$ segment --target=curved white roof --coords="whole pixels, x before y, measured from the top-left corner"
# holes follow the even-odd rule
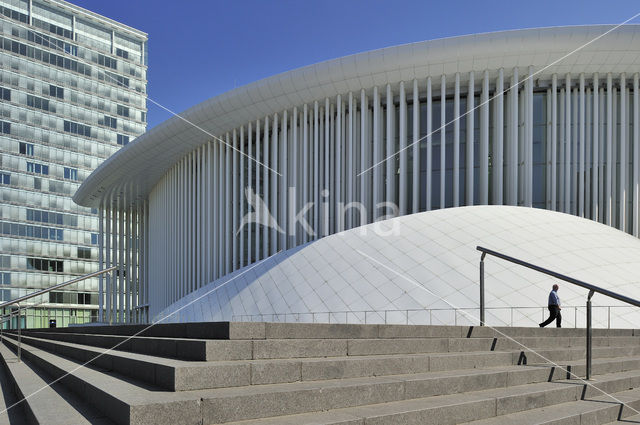
[[[155,321],[177,310],[167,321],[204,321],[266,319],[284,320],[284,313],[316,313],[316,321],[328,321],[328,315],[321,312],[368,311],[367,323],[385,320],[383,310],[470,308],[469,312],[474,318],[478,317],[480,252],[475,249],[480,245],[636,299],[640,299],[640,240],[623,232],[596,222],[566,214],[538,209],[504,206],[475,206],[437,210],[404,216],[335,234],[275,255],[260,263],[243,268],[188,295],[155,316]],[[547,296],[554,282],[546,275],[491,257],[485,259],[487,322],[493,325],[511,325],[511,307],[526,307],[513,310],[514,325],[535,326],[546,312]],[[560,281],[560,297],[564,307],[564,326],[585,325],[584,308],[577,312],[565,306],[585,306],[587,290]],[[612,327],[637,327],[640,311],[633,306],[612,310]],[[389,323],[429,323],[429,315],[422,310],[409,313],[387,313]],[[607,311],[597,306],[622,304],[597,293],[594,298],[594,326],[607,326]],[[331,321],[359,323],[364,321],[364,313],[336,313],[331,316]],[[452,311],[437,311],[432,314],[433,324],[454,324]],[[477,321],[458,313],[457,322],[477,324]],[[312,321],[311,314],[302,314],[299,320]],[[262,318],[245,316],[258,314],[268,315]],[[376,231],[376,227],[386,232],[383,236]],[[289,322],[299,317],[288,316]]]
[[[74,196],[74,201],[83,206],[98,207],[105,194],[113,192],[117,195],[127,194],[128,201],[144,198],[171,166],[185,155],[212,138],[210,134],[219,135],[269,114],[350,91],[370,90],[374,86],[416,79],[423,81],[430,76],[435,77],[461,72],[463,81],[468,76],[463,73],[488,69],[492,78],[502,68],[522,67],[521,74],[531,65],[536,72],[581,47],[586,46],[541,72],[537,78],[546,80],[551,74],[609,72],[637,72],[640,67],[640,25],[629,25],[621,27],[592,43],[585,45],[612,28],[612,26],[584,26],[518,30],[464,36],[413,43],[361,53],[308,66],[273,76],[233,90],[203,102],[153,128],[109,158],[85,180]]]

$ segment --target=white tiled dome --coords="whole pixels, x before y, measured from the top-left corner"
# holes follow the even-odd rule
[[[611,227],[567,214],[538,209],[504,206],[474,206],[439,210],[404,216],[339,233],[277,254],[258,264],[243,268],[188,295],[159,314],[156,320],[178,311],[165,321],[274,320],[327,321],[331,312],[330,322],[365,323],[375,323],[385,321],[394,323],[477,324],[479,297],[479,252],[475,247],[480,245],[633,298],[640,298],[640,240]],[[485,259],[487,319],[488,324],[533,326],[542,320],[549,290],[554,282],[547,276],[495,258]],[[559,281],[565,326],[585,326],[584,307],[576,311],[568,306],[585,306],[587,290]],[[611,308],[611,327],[633,327],[640,317],[639,309],[632,307]],[[594,299],[594,326],[605,327],[610,323],[607,308],[597,307],[622,304],[597,293]],[[454,308],[467,310],[453,313]]]

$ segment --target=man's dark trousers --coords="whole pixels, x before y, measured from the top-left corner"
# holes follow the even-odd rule
[[[549,305],[548,308],[550,313],[550,317],[547,320],[540,324],[542,328],[549,324],[555,319],[556,321],[556,325],[559,329],[561,327],[562,315],[561,317],[560,309],[558,305]]]

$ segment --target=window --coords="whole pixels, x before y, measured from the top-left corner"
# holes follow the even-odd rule
[[[53,272],[63,272],[63,261],[59,260],[55,260],[36,258],[27,258],[27,270],[35,270]]]
[[[55,112],[54,108],[50,108],[49,100],[34,96],[30,95],[27,95],[27,106],[42,110]]]
[[[0,273],[0,284],[6,285],[10,285],[11,283],[11,274],[7,272],[2,272],[4,273]]]
[[[74,168],[66,167],[64,167],[64,178],[67,179],[74,180],[78,181],[78,170]]]
[[[25,155],[32,156],[34,155],[34,145],[30,143],[28,143],[20,142],[19,147],[19,151],[20,153]]]
[[[119,48],[116,48],[116,55],[121,57],[125,59],[128,59],[129,52]]]
[[[118,134],[117,137],[117,143],[120,145],[127,145],[129,142],[129,136],[125,135]]]
[[[91,248],[79,247],[77,249],[77,254],[78,258],[90,259],[91,257]]]
[[[62,99],[64,98],[64,90],[62,87],[58,87],[54,85],[50,85],[49,90],[49,92],[50,96],[55,97]]]
[[[99,53],[98,58],[98,64],[101,65],[114,69],[117,69],[117,60],[106,56]]]
[[[98,234],[94,233],[92,233],[91,236],[91,244],[94,245],[98,245]]]
[[[0,87],[0,99],[7,101],[11,101],[11,90],[10,90],[6,88]]]
[[[116,118],[105,115],[104,118],[104,125],[108,127],[115,128],[113,129],[117,128],[117,120]]]
[[[83,136],[91,137],[91,127],[86,125],[81,124],[65,120],[64,123],[64,131],[71,133],[76,134]]]
[[[11,175],[7,173],[0,173],[0,183],[6,185],[10,185],[11,183]]]
[[[60,304],[64,303],[63,302],[63,294],[64,293],[60,292],[51,291],[50,293],[49,291],[49,303]]]
[[[11,123],[3,121],[0,121],[0,125],[1,127],[2,133],[7,134],[11,134]]]
[[[129,117],[129,108],[121,105],[117,105],[117,114],[121,116],[128,117]]]
[[[62,241],[64,237],[64,233],[63,229],[58,229],[45,227],[3,222],[1,228],[1,233],[7,235],[26,237],[44,239]]]
[[[37,163],[31,162],[27,162],[27,172],[32,172],[37,174],[48,175],[49,173],[49,169],[48,165],[45,165]]]
[[[6,255],[2,255],[4,256],[0,256],[0,268],[5,269],[10,269],[11,267],[11,257]]]
[[[49,169],[48,165],[38,164],[40,163],[27,162],[27,171],[30,172],[35,172],[33,173],[47,175],[49,174]]]

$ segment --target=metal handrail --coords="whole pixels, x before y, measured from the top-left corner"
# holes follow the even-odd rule
[[[453,312],[454,325],[458,325],[459,312],[479,310],[479,307],[469,307],[455,308],[449,307],[447,308],[429,308],[369,310],[344,310],[305,312],[265,313],[232,315],[230,321],[263,321],[267,320],[289,322],[300,322],[305,318],[309,318],[312,323],[331,323],[335,320],[339,323],[349,324],[351,316],[355,319],[355,323],[368,324],[372,323],[377,324],[410,324],[416,317],[409,318],[410,314],[422,313],[426,314],[429,320],[428,324],[433,325],[434,313]],[[486,311],[498,311],[505,310],[510,312],[511,319],[509,323],[505,322],[506,326],[514,326],[514,311],[520,311],[528,309],[538,309],[542,314],[542,321],[546,311],[546,307],[534,306],[505,306],[501,307],[485,307]],[[611,309],[629,307],[622,305],[600,305],[593,308],[604,308],[607,312],[607,318],[606,328],[611,329]],[[586,306],[569,305],[571,306],[563,306],[563,310],[574,310],[574,327],[578,328],[578,311],[586,316],[586,312],[580,310]],[[368,320],[370,316],[374,316],[372,321]],[[463,316],[469,317],[468,313]],[[446,323],[439,319],[441,323]],[[535,323],[540,323],[536,319]]]
[[[485,308],[484,285],[484,260],[487,254],[542,273],[589,290],[586,303],[587,317],[586,342],[586,380],[590,379],[592,367],[592,310],[591,299],[596,292],[638,307],[640,307],[640,301],[617,293],[550,270],[516,258],[477,245],[476,249],[481,252],[480,269],[480,326],[484,326],[485,322],[485,317],[484,312]]]
[[[111,267],[78,277],[69,281],[58,284],[17,298],[0,304],[0,309],[15,304],[18,306],[18,313],[22,310],[20,307],[20,303],[31,298],[48,293],[54,290],[59,289],[78,282],[112,271],[118,268],[118,266],[113,266]],[[21,331],[20,314],[17,321],[18,329],[18,345],[17,349],[18,361],[21,362]]]

